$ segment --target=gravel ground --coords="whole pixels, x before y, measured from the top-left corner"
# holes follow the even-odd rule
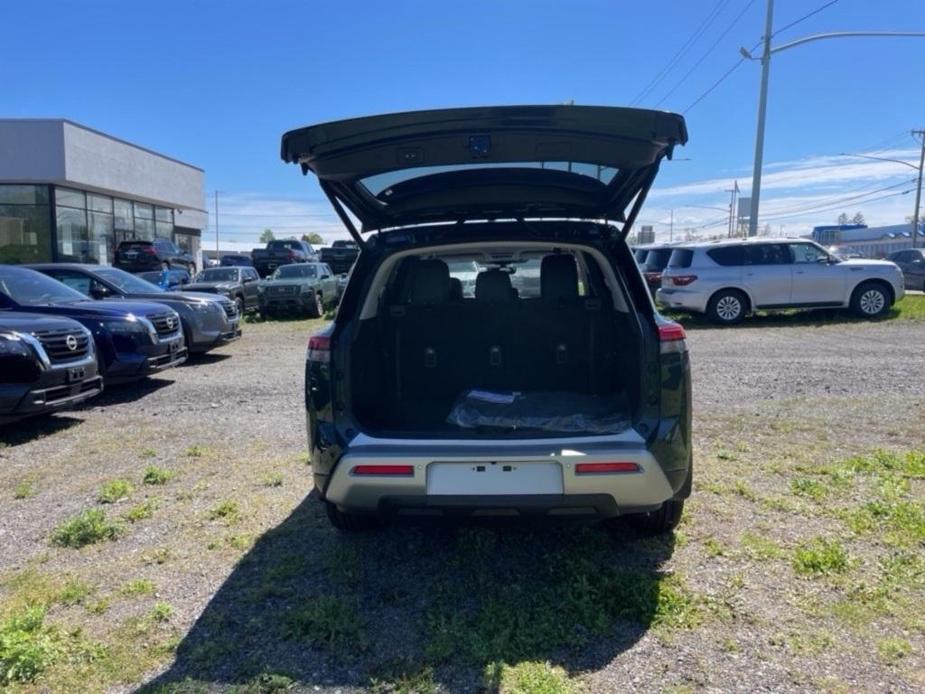
[[[243,340],[143,384],[112,389],[88,408],[0,431],[0,618],[35,602],[48,606],[46,621],[62,650],[32,687],[56,690],[129,690],[143,682],[167,691],[272,690],[275,685],[315,691],[475,691],[484,685],[489,664],[538,662],[557,685],[599,692],[626,690],[914,691],[925,687],[925,566],[922,555],[923,473],[835,475],[860,468],[840,462],[876,451],[925,451],[924,324],[897,320],[872,324],[783,325],[691,330],[689,340],[694,367],[696,489],[675,539],[639,539],[629,530],[555,524],[395,525],[369,535],[346,537],[332,531],[313,497],[305,452],[302,371],[306,338],[321,322],[248,324]],[[87,508],[101,509],[124,528],[119,538],[74,549],[50,544],[53,529]],[[796,569],[800,548],[819,537],[840,545],[847,560],[808,574]],[[873,501],[907,504],[913,526],[863,526],[857,514]],[[132,484],[125,499],[100,503],[101,486],[116,478]],[[144,484],[142,476],[150,465],[173,474],[164,484]]]

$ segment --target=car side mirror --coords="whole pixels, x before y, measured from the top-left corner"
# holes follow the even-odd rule
[[[107,298],[112,294],[109,289],[105,287],[101,286],[95,286],[90,289],[90,294],[93,299],[99,300]]]

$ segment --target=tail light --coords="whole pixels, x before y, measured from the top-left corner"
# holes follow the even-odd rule
[[[662,277],[662,272],[645,272],[644,275],[647,281],[651,283],[652,282],[660,282]]]
[[[156,255],[156,251],[153,246],[144,246],[142,251],[150,255]]]
[[[326,364],[331,362],[331,339],[329,335],[321,334],[319,335],[314,335],[309,338],[306,357],[307,361]]]
[[[640,471],[640,467],[637,463],[631,462],[620,461],[618,462],[578,463],[575,467],[576,474],[608,474],[631,473]]]
[[[661,354],[681,353],[687,351],[686,340],[686,334],[682,326],[675,322],[667,321],[659,324],[658,329]]]
[[[677,275],[670,278],[675,286],[686,286],[692,283],[698,279],[696,275]]]
[[[413,465],[385,464],[387,465],[356,465],[351,470],[351,474],[365,476],[413,476],[414,472]]]

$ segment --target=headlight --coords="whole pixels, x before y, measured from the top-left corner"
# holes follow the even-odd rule
[[[13,331],[8,333],[0,333],[0,355],[8,356],[29,357],[34,356],[25,339],[25,335]]]
[[[107,328],[112,334],[129,336],[143,334],[147,334],[151,340],[153,344],[158,342],[157,333],[152,323],[146,318],[129,314],[126,318],[114,319],[108,319],[104,321]]]
[[[192,308],[203,313],[207,313],[216,309],[223,312],[221,305],[217,302],[213,301],[202,301],[191,304]]]
[[[309,284],[303,284],[301,287],[301,292],[304,293],[310,293],[314,291],[314,289],[313,285]]]

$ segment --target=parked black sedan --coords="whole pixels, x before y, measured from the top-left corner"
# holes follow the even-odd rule
[[[121,241],[115,252],[114,265],[119,268],[132,272],[167,268],[182,267],[192,274],[196,271],[195,263],[192,255],[188,253],[166,238],[156,238],[152,240],[143,240],[137,239]]]
[[[25,312],[69,317],[79,322],[91,332],[95,342],[99,366],[106,383],[135,380],[183,363],[187,356],[180,320],[176,312],[165,306],[153,303],[118,300],[95,301],[43,274],[31,269],[0,264],[0,316]]]
[[[28,417],[66,409],[95,396],[103,390],[102,379],[99,375],[94,342],[91,333],[76,321],[62,317],[23,313],[0,313],[0,425]]]
[[[84,264],[37,264],[26,266],[48,275],[89,298],[136,300],[164,304],[179,314],[187,348],[190,352],[201,353],[239,338],[241,334],[240,316],[234,303],[225,297],[203,293],[167,291],[143,279],[113,267]]]

